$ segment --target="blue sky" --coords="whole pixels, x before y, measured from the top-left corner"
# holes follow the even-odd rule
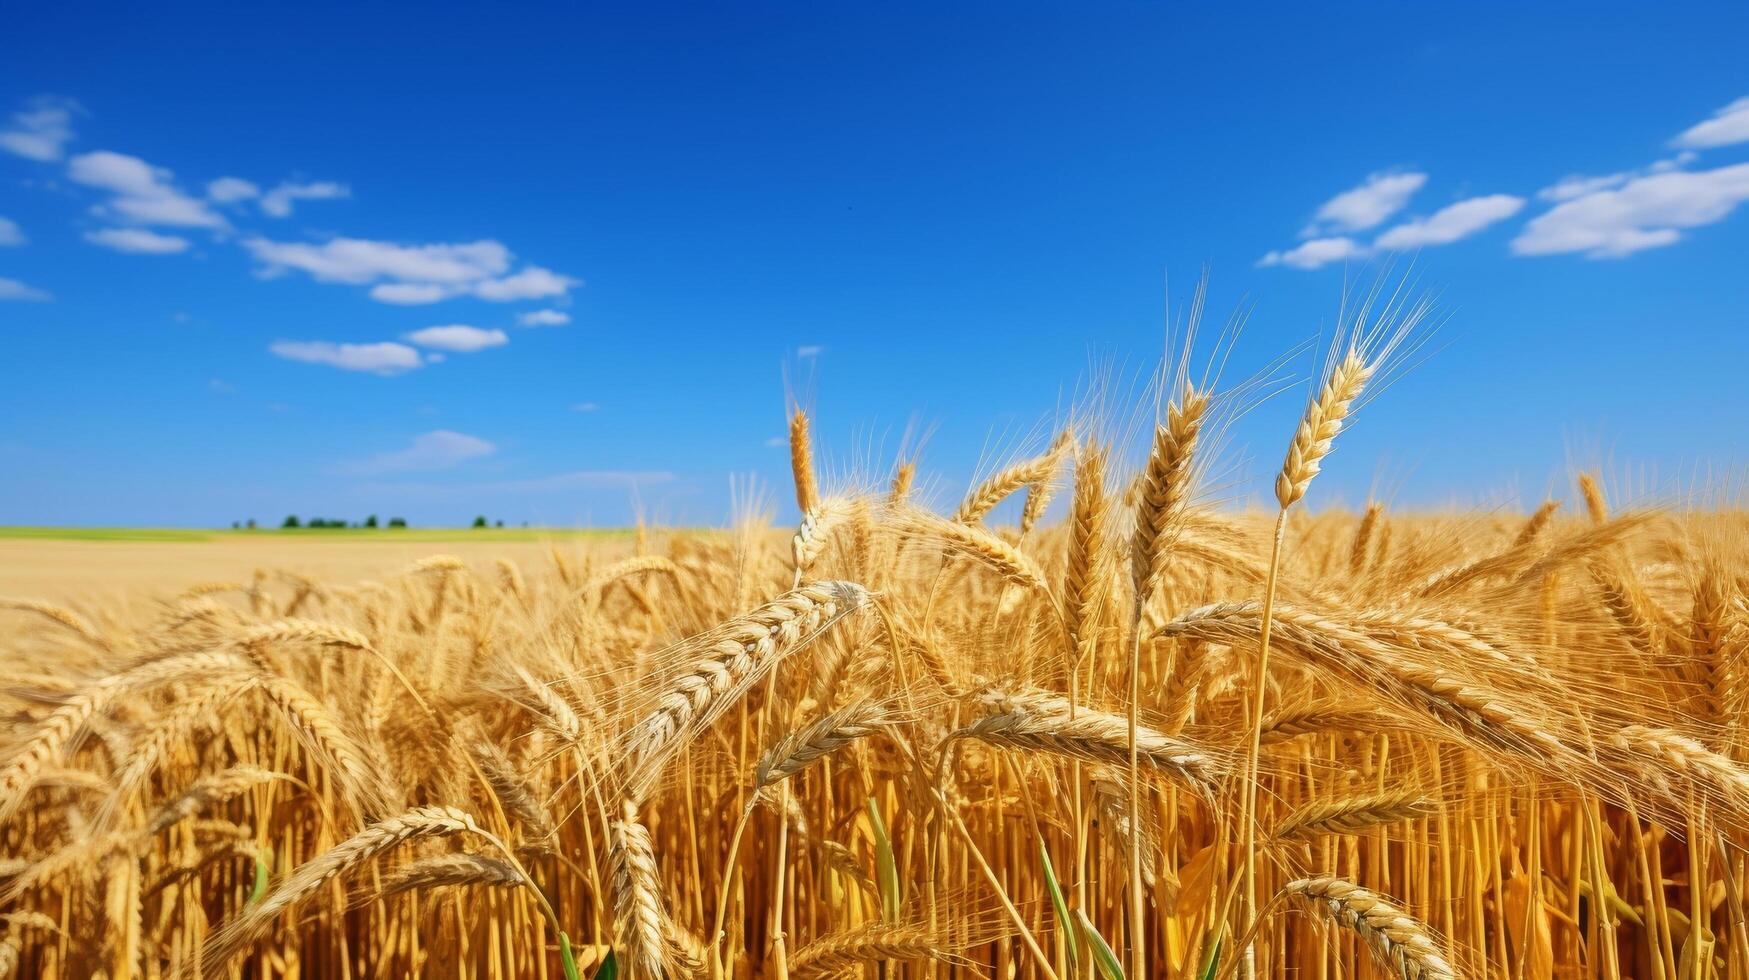
[[[1749,5],[1659,5],[708,4],[562,5],[543,10],[424,5],[71,5],[11,8],[0,52],[0,523],[217,525],[252,516],[401,514],[422,525],[491,517],[560,525],[625,522],[636,506],[667,521],[723,520],[733,474],[764,480],[790,517],[781,433],[787,397],[815,408],[823,450],[838,471],[885,471],[910,430],[928,430],[922,460],[943,498],[1046,427],[1091,379],[1135,377],[1161,355],[1166,307],[1180,311],[1207,267],[1211,318],[1252,310],[1226,377],[1240,378],[1332,326],[1345,281],[1366,281],[1401,251],[1443,311],[1433,353],[1366,409],[1309,498],[1312,506],[1359,502],[1373,489],[1406,506],[1536,501],[1577,465],[1603,465],[1621,494],[1666,496],[1735,469],[1749,445],[1749,337]],[[1297,388],[1250,413],[1231,431],[1228,497],[1264,493],[1304,396]]]

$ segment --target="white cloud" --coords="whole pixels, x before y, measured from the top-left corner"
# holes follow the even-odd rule
[[[512,275],[479,283],[471,291],[475,296],[488,301],[503,302],[565,295],[570,288],[579,284],[578,280],[535,266],[530,266]]]
[[[775,436],[767,439],[764,444],[768,448],[773,448],[786,447],[790,444],[788,438],[784,436]]]
[[[508,337],[502,329],[484,329],[472,326],[459,324],[427,327],[404,335],[404,339],[420,346],[455,352],[475,352],[489,348],[503,346],[508,343]]]
[[[10,219],[0,216],[0,246],[20,246],[25,244],[27,240],[18,224]]]
[[[141,224],[220,228],[226,227],[226,221],[203,201],[186,195],[171,182],[172,172],[151,165],[139,158],[110,151],[98,151],[73,157],[69,162],[68,175],[73,181],[110,192],[113,196],[105,209],[123,218]]]
[[[77,102],[70,99],[50,96],[40,96],[27,103],[27,108],[12,115],[9,127],[0,132],[0,149],[25,158],[46,162],[58,160],[63,155],[64,147],[74,136],[71,124],[73,116],[82,111]]]
[[[1342,193],[1323,204],[1316,213],[1312,224],[1302,233],[1302,237],[1325,235],[1330,231],[1360,231],[1376,226],[1404,207],[1408,201],[1426,182],[1429,177],[1424,173],[1414,172],[1394,173],[1386,172],[1371,174],[1362,185]]]
[[[0,301],[46,302],[52,300],[52,295],[45,291],[37,289],[17,280],[0,277]]]
[[[283,182],[262,196],[259,203],[261,210],[272,217],[285,218],[293,212],[293,202],[300,200],[324,200],[350,197],[350,189],[345,185],[330,181],[303,183]]]
[[[422,283],[384,283],[373,287],[369,294],[371,298],[380,302],[397,305],[423,305],[438,302],[455,294],[451,289],[442,285]]]
[[[1364,256],[1368,250],[1352,239],[1345,236],[1313,239],[1287,251],[1270,251],[1256,263],[1262,267],[1282,265],[1300,269],[1314,269],[1329,263]]]
[[[1382,234],[1374,243],[1375,248],[1397,250],[1447,244],[1476,233],[1519,212],[1527,202],[1522,198],[1502,193],[1466,199],[1443,208],[1427,218],[1417,218],[1394,227]]]
[[[282,341],[270,344],[269,351],[278,357],[301,362],[331,366],[345,370],[370,372],[387,376],[419,368],[422,362],[418,351],[411,347],[393,342],[358,344],[317,341]]]
[[[260,193],[259,187],[252,182],[241,178],[226,176],[210,181],[207,185],[207,195],[209,199],[222,204],[230,204],[257,197]]]
[[[1681,230],[1719,222],[1749,197],[1749,163],[1706,171],[1673,170],[1637,177],[1616,188],[1599,190],[1564,201],[1529,222],[1511,245],[1515,255],[1537,255],[1582,252],[1591,258],[1618,258],[1641,250],[1670,245],[1681,239]]]
[[[548,309],[544,309],[520,314],[517,319],[519,325],[526,327],[561,326],[571,322],[571,317],[564,312]]]
[[[502,274],[509,268],[511,253],[499,242],[488,240],[457,244],[402,245],[390,242],[339,237],[320,244],[273,241],[255,236],[241,242],[269,274],[291,269],[306,272],[318,281],[362,285],[384,280],[429,284],[466,284]]]
[[[262,274],[272,276],[293,269],[307,273],[319,281],[373,286],[369,296],[380,302],[405,305],[427,304],[462,295],[471,295],[494,302],[562,295],[579,281],[533,265],[508,275],[513,256],[505,246],[491,239],[468,243],[407,245],[391,242],[338,237],[322,243],[280,242],[257,236],[244,239],[242,244],[260,264]]]
[[[188,240],[180,237],[160,234],[141,228],[111,228],[86,233],[84,237],[88,241],[117,251],[134,254],[152,254],[156,255],[173,254],[185,251],[190,245]]]
[[[1699,154],[1692,150],[1683,150],[1673,158],[1656,161],[1647,168],[1648,173],[1661,173],[1680,168],[1698,159]]]
[[[1675,157],[1656,161],[1641,170],[1632,170],[1597,176],[1590,176],[1577,174],[1564,177],[1552,186],[1541,189],[1536,193],[1539,199],[1556,203],[1577,198],[1602,190],[1618,187],[1639,176],[1662,173],[1680,169],[1697,158],[1698,154],[1686,150],[1678,153]]]
[[[570,406],[571,411],[582,413],[591,413],[599,410],[599,404],[592,402],[581,402],[575,403]]]
[[[492,455],[498,449],[494,444],[474,436],[448,430],[436,430],[415,437],[410,446],[404,449],[378,455],[368,460],[344,468],[343,472],[353,475],[368,475],[423,470],[448,469],[470,460]]]
[[[805,345],[797,348],[796,351],[797,358],[816,358],[824,352],[824,347],[819,345]]]
[[[1600,176],[1570,175],[1562,178],[1555,184],[1537,191],[1537,197],[1545,201],[1558,202],[1569,200],[1599,191],[1619,186],[1634,176],[1630,171]]]
[[[1686,130],[1673,140],[1673,145],[1695,149],[1711,148],[1749,141],[1749,95],[1735,101],[1715,112],[1712,117]]]

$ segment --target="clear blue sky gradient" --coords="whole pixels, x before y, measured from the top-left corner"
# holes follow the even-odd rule
[[[913,423],[931,431],[921,460],[943,498],[1049,425],[1090,377],[1142,373],[1162,353],[1164,306],[1182,307],[1206,265],[1212,320],[1255,307],[1226,377],[1240,378],[1332,325],[1344,282],[1376,275],[1377,255],[1302,269],[1258,260],[1296,245],[1322,203],[1378,174],[1425,173],[1425,186],[1356,242],[1464,199],[1511,194],[1523,210],[1451,243],[1422,247],[1413,264],[1444,312],[1435,352],[1365,410],[1310,496],[1313,507],[1361,501],[1375,487],[1406,506],[1533,501],[1565,487],[1569,465],[1604,465],[1624,493],[1666,496],[1733,469],[1749,446],[1749,210],[1731,190],[1669,244],[1614,258],[1515,254],[1512,242],[1554,205],[1537,194],[1568,175],[1648,175],[1657,161],[1678,159],[1678,136],[1749,94],[1749,4],[1238,5],[970,3],[471,6],[13,4],[0,35],[0,120],[54,97],[79,104],[57,160],[0,153],[0,211],[24,241],[0,248],[0,277],[53,298],[0,303],[0,524],[228,524],[232,519],[400,514],[426,526],[489,516],[545,524],[624,523],[637,505],[666,521],[721,522],[729,512],[731,474],[756,474],[793,517],[781,432],[789,394],[817,410],[821,449],[836,469],[883,476]],[[255,237],[320,246],[338,236],[409,245],[496,240],[527,265],[577,279],[564,296],[502,303],[461,295],[421,306],[374,301],[368,285],[322,282],[296,269],[269,276],[243,243]],[[70,178],[71,160],[99,150],[139,157],[193,199],[215,178],[345,184],[348,198],[300,201],[281,219],[250,201],[206,205],[229,230],[137,224],[113,213],[111,194]],[[388,376],[275,357],[275,341],[396,342],[425,326],[503,329],[509,343]],[[1304,397],[1301,386],[1250,413],[1231,431],[1229,497],[1264,494]],[[178,254],[118,253],[86,238],[119,227],[186,239]],[[1670,167],[1701,174],[1749,162],[1749,139],[1698,148]],[[430,432],[462,433],[476,452],[404,453]],[[568,313],[569,325],[524,329],[516,317],[541,308]],[[1290,365],[1302,380],[1317,367],[1310,353]]]

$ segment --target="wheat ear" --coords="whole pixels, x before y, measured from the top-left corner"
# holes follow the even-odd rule
[[[988,691],[983,698],[993,713],[949,735],[949,741],[968,737],[993,744],[1036,750],[1125,769],[1130,763],[1130,726],[1126,716],[1072,704],[1065,698],[1042,691]],[[1225,767],[1204,748],[1146,727],[1137,727],[1135,745],[1139,763],[1175,775],[1206,795],[1212,796]]]
[[[809,423],[806,413],[798,408],[791,416],[789,423],[789,440],[793,478],[797,504],[800,511],[805,515],[819,506],[820,500],[817,478],[815,473]]]
[[[1279,840],[1301,839],[1326,834],[1354,834],[1371,827],[1419,818],[1432,812],[1432,800],[1418,791],[1394,791],[1360,795],[1312,803],[1290,814],[1275,827],[1274,836]]]
[[[952,961],[958,958],[952,946],[944,942],[940,929],[917,924],[876,922],[862,927],[826,936],[801,948],[790,960],[790,975],[795,980],[843,976],[865,964],[893,961],[937,960]]]
[[[1320,915],[1354,932],[1361,937],[1383,965],[1405,980],[1455,980],[1458,976],[1426,925],[1403,912],[1384,897],[1339,878],[1325,876],[1295,880],[1284,887],[1283,894],[1303,902]]]
[[[204,955],[204,974],[207,980],[217,980],[227,974],[230,961],[262,938],[278,919],[342,874],[398,846],[417,839],[471,833],[496,841],[468,813],[449,806],[422,806],[378,822],[299,867],[272,892],[221,929],[207,943]]]
[[[1322,461],[1332,450],[1334,441],[1376,367],[1356,346],[1331,370],[1323,385],[1308,406],[1298,426],[1275,484],[1277,503],[1284,510],[1303,497],[1312,479],[1319,473]]]
[[[380,896],[385,897],[405,892],[438,887],[471,885],[512,886],[523,884],[525,880],[515,868],[504,862],[470,853],[459,852],[423,859],[409,864],[383,879]]]
[[[952,520],[967,524],[979,523],[986,514],[1012,494],[1025,487],[1034,486],[1050,479],[1060,464],[1061,458],[1054,446],[1044,453],[1015,463],[993,474],[970,491],[952,515]]]
[[[1145,604],[1161,586],[1171,555],[1171,544],[1190,497],[1194,457],[1199,435],[1211,404],[1210,395],[1186,384],[1177,401],[1168,406],[1166,424],[1157,426],[1152,449],[1141,479],[1130,565],[1138,603]]]
[[[787,735],[772,746],[760,759],[755,770],[755,787],[762,789],[794,775],[813,763],[837,752],[856,741],[879,732],[889,723],[880,704],[865,699],[828,713],[806,726]]]
[[[678,677],[673,678],[657,700],[657,706],[630,732],[626,768],[631,799],[640,799],[652,786],[666,760],[684,744],[687,735],[704,729],[783,659],[801,649],[840,618],[864,606],[869,592],[855,583],[836,581],[810,584],[794,590],[709,632]]]
[[[109,643],[87,620],[72,611],[45,601],[25,598],[0,598],[0,607],[33,613],[58,624],[73,632],[85,640],[102,649],[109,649]]]
[[[610,824],[609,831],[611,877],[615,915],[616,950],[628,980],[663,980],[680,959],[680,952],[672,938],[663,902],[658,868],[648,830],[639,820],[636,807],[628,801],[623,806],[621,817]]]
[[[53,711],[0,771],[0,825],[17,812],[40,772],[76,746],[89,724],[123,694],[185,676],[209,676],[222,673],[247,673],[248,662],[232,653],[199,653],[150,661],[129,670],[103,678]]]

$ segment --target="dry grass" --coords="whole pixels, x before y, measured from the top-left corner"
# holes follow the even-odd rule
[[[7,598],[0,611],[0,976],[431,976],[556,978],[613,960],[620,976],[1094,977],[1121,968],[1148,976],[1488,977],[1749,978],[1746,746],[1749,523],[1740,512],[1635,511],[1583,476],[1577,508],[1461,515],[1307,512],[1301,500],[1397,338],[1369,333],[1333,359],[1286,454],[1271,514],[1222,514],[1195,502],[1221,393],[1179,384],[1132,459],[1084,421],[978,483],[956,505],[925,509],[908,460],[878,496],[820,484],[806,415],[791,422],[802,528],[643,533],[595,542],[434,555],[380,554],[369,570],[284,575],[233,566],[137,579],[121,599]],[[1043,504],[1063,485],[1066,517],[1046,523]]]

